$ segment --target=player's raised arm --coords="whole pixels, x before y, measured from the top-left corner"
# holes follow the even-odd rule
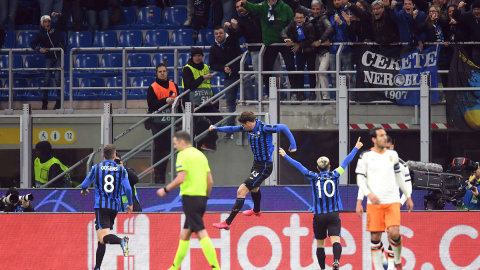
[[[342,169],[343,170],[338,172],[342,175],[344,171],[348,165],[353,159],[358,151],[363,145],[364,144],[360,141],[361,137],[359,137],[357,141],[355,146],[349,154],[344,160],[340,166]]]
[[[229,133],[242,132],[243,130],[242,126],[241,125],[235,126],[227,126],[219,127],[212,125],[209,127],[209,131],[211,131],[215,130],[220,131],[225,133]]]
[[[287,161],[299,170],[303,175],[307,175],[309,171],[308,169],[304,167],[301,163],[295,160],[288,156],[284,150],[285,149],[279,148],[279,154],[284,157]]]
[[[290,142],[289,152],[295,152],[297,149],[296,143],[292,133],[291,132],[287,126],[283,124],[277,124],[273,125],[266,125],[265,130],[268,131],[275,133],[282,132],[287,136]]]

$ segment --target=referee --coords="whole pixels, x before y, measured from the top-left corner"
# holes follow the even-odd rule
[[[310,171],[297,161],[288,156],[283,149],[279,148],[279,153],[291,164],[297,168],[311,183],[313,199],[313,207],[314,217],[313,224],[314,236],[317,241],[317,249],[316,254],[321,269],[325,270],[325,239],[328,233],[332,242],[334,259],[333,270],[339,270],[339,262],[342,250],[340,243],[341,220],[339,216],[339,211],[343,210],[339,192],[339,176],[344,173],[345,169],[352,160],[357,152],[363,145],[360,141],[359,137],[355,147],[342,163],[341,166],[330,172],[330,163],[328,158],[324,156],[320,157],[317,161],[317,167],[318,173]]]
[[[206,210],[207,200],[210,194],[213,184],[213,180],[207,158],[204,154],[191,145],[191,137],[186,131],[178,131],[173,138],[173,144],[175,149],[179,151],[176,163],[177,176],[173,181],[165,187],[157,190],[157,194],[162,197],[172,190],[180,186],[180,194],[182,197],[183,210],[185,214],[186,218],[183,229],[180,234],[180,239],[178,249],[172,266],[168,270],[178,270],[183,259],[187,253],[189,248],[189,243],[192,232],[195,232],[200,242],[204,254],[212,269],[220,269],[215,250],[204,226],[203,220],[203,216]]]
[[[119,244],[122,248],[124,256],[128,256],[129,252],[128,245],[129,238],[126,236],[122,238],[110,233],[113,228],[114,222],[117,215],[118,211],[122,206],[122,185],[128,201],[126,208],[126,213],[131,213],[133,208],[132,193],[128,178],[126,169],[115,162],[116,154],[116,149],[113,144],[109,144],[104,147],[103,154],[105,160],[102,162],[93,166],[91,170],[81,185],[82,190],[81,194],[86,196],[89,192],[87,188],[94,180],[95,184],[95,224],[98,240],[98,247],[96,253],[96,261],[95,270],[99,270],[106,250],[106,243],[111,244]]]
[[[254,162],[249,176],[239,188],[237,191],[237,196],[236,201],[232,208],[230,215],[225,221],[213,224],[214,227],[221,229],[229,230],[232,222],[235,217],[244,205],[246,195],[251,191],[252,200],[254,201],[254,209],[243,211],[244,216],[250,216],[254,215],[259,217],[261,214],[260,206],[261,198],[260,186],[265,179],[269,177],[272,172],[273,166],[273,162],[272,155],[274,148],[272,137],[273,133],[283,132],[288,138],[290,142],[289,152],[296,152],[296,144],[293,135],[286,125],[280,124],[268,125],[256,118],[255,114],[251,111],[245,111],[239,116],[238,120],[241,125],[237,126],[232,126],[218,127],[211,125],[209,129],[211,131],[216,130],[227,133],[242,132],[247,132],[250,144],[254,157]]]

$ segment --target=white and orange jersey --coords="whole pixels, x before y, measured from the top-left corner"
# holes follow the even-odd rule
[[[375,194],[379,199],[381,204],[386,204],[400,202],[399,187],[405,192],[404,177],[400,168],[398,155],[396,151],[386,149],[381,152],[376,152],[373,148],[362,153],[359,158],[356,169],[357,177],[357,183],[359,187],[366,196],[371,193]],[[406,196],[410,197],[411,190]],[[367,203],[371,203],[369,199]]]

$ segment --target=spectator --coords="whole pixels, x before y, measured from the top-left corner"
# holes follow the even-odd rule
[[[104,31],[108,29],[109,21],[109,10],[108,1],[104,1],[86,0],[85,3],[86,12],[87,16],[88,28],[92,35],[92,37],[95,33],[95,29],[97,24],[97,19],[99,19],[100,23],[99,31]]]
[[[235,10],[235,0],[213,0],[212,3],[213,16],[214,28],[225,24],[225,22],[229,22],[234,16]]]
[[[30,201],[26,200],[18,200],[20,201],[10,204],[5,204],[3,210],[5,212],[35,212],[33,205]],[[19,197],[19,193],[17,189],[13,187],[12,187],[7,190],[5,197],[12,195]],[[3,199],[3,198],[4,197],[0,198]]]
[[[475,162],[476,167],[475,170],[470,176],[468,181],[469,181],[468,185],[465,187],[466,191],[465,196],[464,195],[462,202],[456,207],[460,210],[480,210],[480,194],[478,189],[480,182],[480,167],[479,162]]]
[[[170,105],[174,103],[174,99],[178,96],[178,86],[167,78],[168,72],[165,63],[161,63],[156,66],[156,79],[150,86],[147,91],[148,114],[156,112],[167,104]],[[153,163],[156,163],[166,156],[170,154],[171,150],[170,146],[171,144],[171,133],[167,131],[154,138],[154,146]],[[154,136],[172,123],[170,117],[153,117],[150,126],[153,136]],[[166,168],[168,164],[168,161],[164,161],[155,167],[155,174],[154,178],[156,184],[165,184],[165,178]],[[171,106],[157,113],[171,113]]]
[[[472,11],[461,14],[461,9],[466,5],[464,1],[460,2],[457,9],[453,11],[452,17],[458,22],[462,23],[462,24],[467,26],[469,31],[469,41],[473,41],[480,42],[480,0],[475,0],[472,5]],[[480,45],[471,45],[471,56],[474,63],[480,65]]]
[[[18,5],[18,0],[0,0],[0,30],[5,30],[5,24],[7,21],[7,17],[8,19],[8,31],[15,31],[15,18]]]
[[[423,32],[419,32],[415,33],[414,28],[414,23],[418,24],[425,20],[426,16],[424,12],[416,8],[412,0],[403,0],[403,10],[398,4],[397,6],[397,1],[393,0],[391,3],[391,9],[390,14],[392,18],[398,25],[399,39],[400,42],[408,42],[409,44],[403,47],[401,51],[401,55],[403,55],[418,48],[421,52],[423,49],[423,42],[425,39]],[[415,11],[416,12],[415,21],[417,22],[413,22],[413,15]]]
[[[35,148],[37,157],[34,161],[34,171],[35,187],[39,187],[45,184],[54,178],[68,169],[61,161],[53,156],[51,143],[47,141],[42,141],[37,143]],[[49,185],[49,187],[71,187],[70,175],[67,172],[62,179],[57,179],[56,181]]]
[[[417,27],[417,31],[421,32],[425,32],[426,38],[426,42],[438,42],[445,43],[446,46],[449,46],[444,34],[449,27],[447,18],[441,11],[439,6],[434,5],[429,7],[429,13],[427,17],[424,21],[417,25],[417,21],[414,17],[418,16],[416,11],[413,13],[414,21],[414,27]],[[449,64],[447,58],[447,54],[445,49],[443,45],[439,47],[438,68],[442,70],[449,70]],[[447,85],[447,73],[441,73],[440,78],[444,87],[448,86]]]
[[[414,0],[413,2],[418,9],[424,12],[428,17],[428,11],[430,6],[435,5],[439,7],[441,7],[440,8],[442,15],[446,17],[448,15],[447,6],[448,8],[447,1],[448,0],[434,0],[430,1],[424,0]]]
[[[333,27],[326,14],[325,7],[321,1],[317,0],[313,0],[311,4],[311,12],[313,17],[311,21],[315,28],[315,33],[316,35],[315,40],[312,44],[313,47],[316,47],[315,66],[315,70],[322,71],[327,71],[329,67],[329,52],[330,40],[333,34]],[[329,88],[329,84],[327,74],[322,73],[316,75],[316,88]],[[329,100],[330,96],[328,91],[322,91],[321,96],[323,100]],[[311,94],[310,100],[314,100]]]
[[[193,47],[191,53],[191,58],[187,61],[187,65],[182,69],[182,85],[184,90],[190,90],[188,99],[196,106],[198,106],[208,101],[212,96],[211,80],[214,74],[210,74],[210,69],[203,61],[203,51],[199,48]],[[222,119],[218,116],[209,116],[207,117],[197,117],[195,123],[195,136],[203,132],[208,129],[210,125],[213,125]],[[205,150],[211,150],[212,151],[216,150],[216,143],[218,136],[216,132],[208,132],[205,138],[197,142],[198,148]],[[199,113],[214,113],[220,111],[214,105],[209,102],[208,104],[196,111]]]
[[[209,13],[210,12],[211,0],[195,0],[194,3],[194,31],[192,35],[192,39],[196,42],[198,39],[199,30],[207,27],[210,18]],[[188,17],[188,13],[187,11],[187,15]],[[187,5],[188,7],[188,2]]]
[[[226,34],[224,28],[219,26],[214,29],[215,43],[210,47],[209,60],[211,69],[217,71],[225,73],[224,87],[226,88],[233,84],[240,79],[239,71],[240,69],[240,61],[238,60],[234,63],[227,66],[226,64],[230,62],[237,57],[242,54],[242,52],[237,39],[234,35],[232,36]],[[225,93],[226,104],[228,112],[235,112],[236,108],[236,100],[239,87],[238,85],[233,87]],[[250,77],[244,80],[244,96],[246,100],[253,100],[253,90]],[[235,116],[229,116],[226,125],[231,126],[235,125]],[[226,134],[225,139],[233,139],[232,134]],[[245,70],[247,70],[247,66],[245,64]]]
[[[348,24],[346,20],[347,16],[342,16],[342,11],[346,14],[350,14],[350,10],[344,5],[342,0],[333,0],[334,9],[328,13],[329,19],[334,29],[332,38],[331,42],[353,42],[354,38],[347,28]],[[342,53],[340,57],[340,70],[346,70],[350,71],[353,70],[353,65],[352,60],[353,50],[351,46],[344,46]],[[330,47],[329,64],[329,69],[335,72],[337,63],[336,62],[336,55],[339,48],[339,45],[334,45]],[[331,76],[333,88],[337,88],[336,79],[336,75],[332,74]],[[350,85],[354,85],[353,82],[353,76],[347,75],[349,78]]]
[[[352,4],[348,2],[346,5],[350,8],[354,15],[360,19],[360,21],[370,21],[371,23],[375,42],[381,44],[379,47],[384,55],[388,57],[400,57],[400,47],[391,45],[388,44],[399,41],[398,29],[397,25],[390,16],[390,12],[388,12],[388,8],[390,5],[389,0],[376,0],[371,4],[372,12],[363,10]],[[387,7],[387,12],[385,12],[385,7]]]
[[[53,13],[57,13],[61,14],[62,10],[63,0],[39,0],[40,10],[40,14],[41,16],[45,15],[49,15]],[[98,1],[101,2],[103,1]]]
[[[262,43],[262,36],[260,20],[258,14],[248,12],[242,5],[241,0],[237,0],[236,5],[236,13],[231,21],[224,24],[225,28],[227,28],[230,35],[238,39],[243,36],[246,43]],[[254,71],[258,71],[258,58],[259,54],[260,46],[249,46],[248,50],[250,54],[253,68]],[[256,80],[256,74],[253,78]]]
[[[61,31],[66,32],[68,31],[68,21],[70,18],[70,14],[72,15],[73,27],[73,31],[82,31],[83,29],[83,10],[81,6],[81,1],[79,0],[63,0],[62,11],[63,16],[60,16],[58,23],[59,26]]]
[[[191,26],[194,15],[194,0],[187,0],[187,6],[186,4],[187,11],[187,15],[186,20],[184,24],[185,27],[189,27]]]
[[[295,71],[294,56],[290,49],[285,46],[269,46],[274,43],[284,43],[280,35],[282,29],[286,27],[292,20],[294,16],[292,9],[281,0],[267,0],[266,3],[256,4],[251,3],[244,0],[242,0],[242,5],[247,11],[259,14],[262,30],[262,41],[267,47],[264,54],[263,67],[263,71],[272,71],[276,59],[279,53],[281,53],[285,62],[287,71]],[[268,94],[270,74],[264,76],[264,83]],[[295,81],[295,76],[289,73],[288,77],[291,84]]]
[[[38,31],[36,36],[30,44],[31,48],[44,54],[46,59],[46,68],[61,68],[61,51],[50,51],[51,48],[61,48],[65,50],[66,46],[65,46],[63,37],[60,31],[56,31],[56,26],[59,24],[52,25],[51,17],[47,15],[43,15],[40,20],[42,28]],[[48,100],[48,90],[43,90],[42,99],[42,110],[47,110]],[[51,69],[50,70],[45,71],[45,79],[43,87],[49,87],[52,74]],[[57,97],[56,99],[56,103],[53,109],[60,109],[61,105],[61,90],[56,90]],[[55,86],[60,88],[61,84],[60,77],[61,73],[58,69],[55,72]],[[54,18],[59,15],[58,13],[51,13]]]
[[[456,5],[450,5],[448,8],[448,14],[449,26],[448,31],[446,35],[449,42],[463,42],[468,41],[468,27],[465,25],[460,21],[458,21],[454,18],[453,17],[453,11],[459,7]],[[451,45],[449,48],[451,49]],[[451,57],[448,58],[451,59]]]
[[[316,54],[312,45],[315,40],[315,29],[312,23],[306,23],[306,13],[301,10],[297,10],[293,21],[282,30],[281,35],[287,47],[290,47],[292,52],[296,54],[296,61],[297,71],[304,71],[306,64],[308,71],[315,71],[315,58]],[[304,74],[295,74],[295,79],[291,84],[293,88],[304,88]],[[310,88],[314,89],[316,85],[316,74],[309,74],[309,80]],[[305,99],[304,92],[298,92],[295,99],[300,101]],[[316,96],[315,92],[311,92],[310,95],[311,100],[315,100]]]

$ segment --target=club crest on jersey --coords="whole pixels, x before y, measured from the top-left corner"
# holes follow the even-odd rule
[[[391,156],[389,156],[389,160],[392,162],[393,161],[393,157]]]

